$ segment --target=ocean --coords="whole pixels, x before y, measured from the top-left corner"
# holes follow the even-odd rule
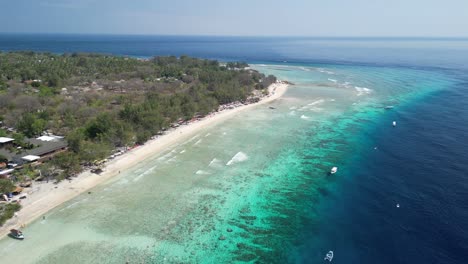
[[[465,138],[468,133],[468,39],[334,38],[278,38],[66,35],[31,35],[1,34],[0,51],[31,50],[57,53],[72,52],[96,52],[135,57],[148,57],[156,55],[187,55],[226,61],[239,60],[248,61],[255,69],[295,83],[280,100],[238,114],[233,118],[208,127],[103,184],[51,211],[24,230],[28,237],[25,241],[0,240],[0,262],[33,263],[202,263],[324,263],[325,253],[334,250],[333,263],[466,263],[468,258],[468,232],[464,226],[468,221],[468,143]],[[337,174],[327,174],[333,165],[339,168]]]

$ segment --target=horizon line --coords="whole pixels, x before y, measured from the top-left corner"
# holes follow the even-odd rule
[[[468,40],[468,36],[395,36],[368,36],[364,35],[354,36],[350,36],[342,35],[344,36],[324,35],[228,35],[206,34],[142,34],[120,33],[70,33],[48,32],[0,32],[0,35],[67,35],[71,36],[75,35],[90,36],[135,36],[148,37],[152,36],[157,37],[218,37],[233,38],[237,37],[244,38],[304,38],[327,39],[398,39],[402,40],[406,39],[411,40],[459,40]]]

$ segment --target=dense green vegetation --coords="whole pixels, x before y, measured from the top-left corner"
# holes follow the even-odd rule
[[[8,193],[14,190],[15,188],[14,184],[9,180],[7,179],[0,179],[0,194],[7,193]]]
[[[1,204],[0,205],[0,226],[3,225],[6,221],[12,217],[13,217],[14,213],[20,209],[21,207],[19,204],[15,203],[11,203],[5,204],[7,203],[3,203]]]
[[[257,71],[246,69],[247,64],[234,62],[221,65],[217,61],[197,59],[185,56],[179,57],[157,57],[146,60],[124,57],[89,54],[67,54],[59,55],[47,53],[21,52],[0,53],[0,119],[6,127],[14,128],[18,131],[12,135],[19,143],[23,136],[34,137],[46,131],[66,136],[70,151],[60,154],[41,168],[43,176],[57,178],[74,175],[81,170],[81,166],[109,156],[114,148],[142,144],[152,136],[169,127],[172,123],[182,120],[189,120],[198,115],[202,116],[217,109],[220,104],[246,100],[256,90],[262,90],[277,79],[273,76],[265,76]]]
[[[7,220],[13,216],[15,212],[19,210],[20,209],[20,205],[16,203],[0,203],[0,226],[4,224],[6,220]],[[7,179],[0,179],[0,194],[7,193],[8,193],[14,190],[15,188],[14,184],[9,180]]]

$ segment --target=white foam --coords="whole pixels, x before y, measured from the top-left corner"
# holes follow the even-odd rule
[[[355,88],[357,92],[357,96],[366,95],[364,94],[369,94],[374,90],[365,87],[361,87],[355,86]]]
[[[307,115],[303,115],[299,118],[304,119],[308,119],[311,117],[305,116]]]
[[[330,99],[331,102],[337,101],[334,99]]]
[[[166,163],[170,163],[176,161],[177,160],[177,156],[175,156],[170,159],[166,161]]]
[[[211,162],[210,162],[208,166],[211,167],[219,167],[221,164],[221,160],[214,158],[213,158]]]
[[[80,203],[84,202],[88,200],[88,198],[87,198],[80,200],[73,203],[60,210],[61,211],[65,211],[63,210],[71,208],[79,204]]]
[[[344,86],[348,88],[350,88],[348,87],[352,84],[350,82],[347,82],[343,83]]]
[[[337,80],[329,78],[328,79],[328,80],[334,83],[337,83]]]
[[[202,139],[198,140],[195,144],[194,142],[194,145],[197,145],[201,143],[202,141]]]
[[[195,174],[200,175],[207,175],[212,174],[210,172],[202,170],[197,170]]]
[[[310,108],[310,110],[316,112],[320,112],[324,110],[325,109],[317,107],[314,107]]]
[[[247,160],[248,158],[248,157],[245,153],[241,152],[239,152],[235,155],[234,155],[232,159],[225,164],[228,166],[229,166],[233,164],[242,162]]]
[[[186,143],[189,143],[193,141],[199,137],[199,135],[196,135],[194,136],[188,140],[187,141]]]
[[[293,116],[296,115],[296,111],[293,111],[289,112],[289,115]]]
[[[317,68],[318,71],[322,73],[330,74],[331,75],[336,74],[334,72],[326,70],[322,68]]]
[[[137,182],[138,181],[145,176],[145,173],[139,175],[133,179],[133,182]]]
[[[159,161],[163,161],[171,157],[172,157],[173,154],[176,153],[176,150],[172,149],[174,150],[172,150],[166,154],[162,156],[157,159]]]
[[[297,109],[297,106],[293,106],[288,109],[293,110]]]
[[[181,154],[186,152],[185,148],[184,150],[180,151],[180,155]]]
[[[322,99],[318,99],[320,100],[317,100],[313,102],[308,104],[310,106],[312,106],[320,104],[326,101]]]

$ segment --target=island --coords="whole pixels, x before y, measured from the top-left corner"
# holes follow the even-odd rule
[[[177,136],[190,129],[195,129],[259,102],[265,102],[280,97],[288,83],[280,81],[274,76],[267,76],[250,68],[248,64],[241,62],[231,62],[223,63],[213,60],[200,59],[183,56],[140,58],[83,53],[61,54],[26,52],[0,53],[0,225],[4,225],[26,203],[29,207],[25,221],[29,222],[61,203],[87,190],[99,182],[138,162],[156,149],[177,141]],[[35,182],[57,184],[61,181],[75,179],[78,175],[82,175],[71,190],[55,193],[53,188],[34,189]],[[47,205],[36,204],[35,208],[26,202],[29,193],[38,196],[48,195],[50,199],[42,199]],[[139,158],[118,157],[139,148]],[[99,180],[89,180],[92,173],[105,175]],[[119,166],[110,161],[120,159]]]

